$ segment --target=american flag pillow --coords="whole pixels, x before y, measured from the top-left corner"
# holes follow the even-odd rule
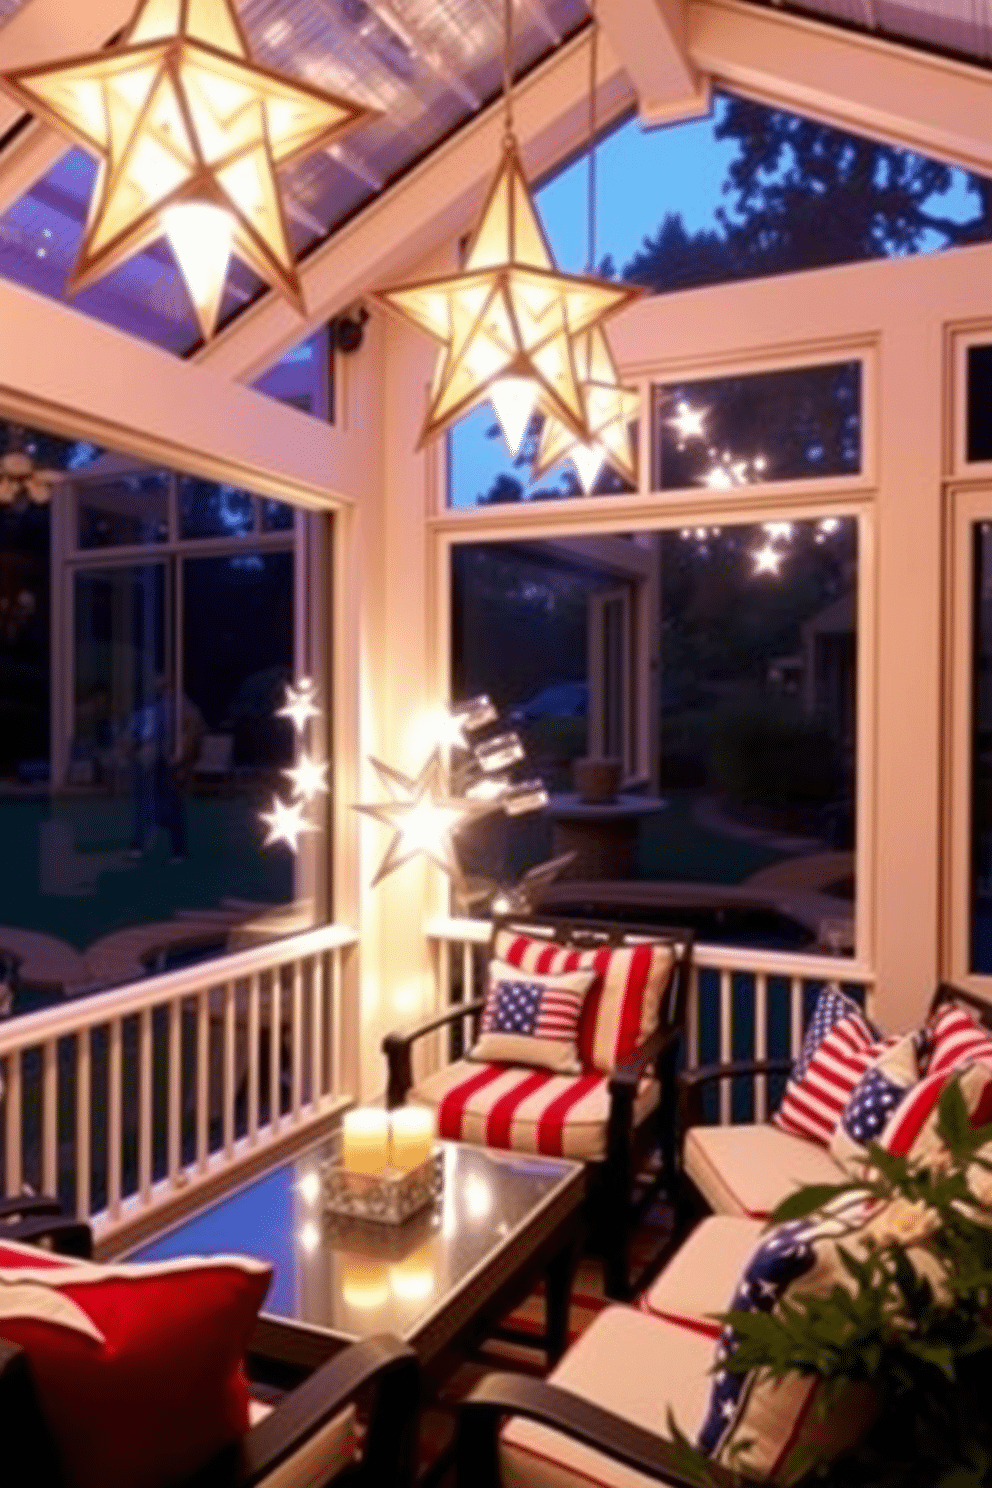
[[[799,1055],[793,1065],[781,1103],[772,1120],[775,1125],[787,1132],[828,1146],[847,1103],[862,1076],[888,1044],[868,1021],[859,1007],[836,986],[825,987],[820,994]]]
[[[950,1002],[937,1011],[927,1026],[929,1035],[930,1049],[926,1073],[939,1073],[964,1063],[978,1060],[992,1062],[992,1032],[980,1023],[965,1008]]]
[[[919,1082],[918,1041],[916,1032],[901,1038],[877,1058],[860,1078],[845,1106],[830,1143],[830,1154],[843,1166],[856,1173],[862,1168],[869,1144],[880,1142],[892,1116]]]
[[[725,1322],[716,1350],[709,1406],[698,1432],[697,1445],[711,1459],[751,1477],[787,1485],[854,1445],[871,1419],[873,1402],[862,1387],[849,1386],[826,1414],[814,1407],[821,1382],[816,1376],[794,1372],[777,1379],[762,1368],[739,1374],[725,1367],[738,1338],[732,1317]],[[847,1278],[838,1254],[838,1242],[857,1248],[857,1229],[869,1215],[863,1203],[847,1198],[829,1215],[781,1224],[762,1239],[741,1275],[728,1309],[731,1314],[773,1313],[796,1292],[824,1296]]]
[[[583,1001],[597,978],[594,969],[548,974],[526,971],[494,959],[489,963],[488,986],[478,1038],[468,1057],[487,1063],[521,1064],[549,1069],[557,1073],[580,1073],[581,1067],[576,1044]]]

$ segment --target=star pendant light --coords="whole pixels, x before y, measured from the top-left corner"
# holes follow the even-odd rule
[[[633,455],[629,427],[638,410],[640,399],[636,389],[622,387],[613,354],[600,324],[573,337],[572,348],[587,430],[585,438],[553,414],[546,415],[531,470],[532,481],[538,479],[564,458],[571,458],[584,491],[589,495],[605,462],[632,485],[637,485],[637,470]],[[590,276],[595,265],[596,69],[598,30],[594,0],[591,6],[590,71],[588,147],[588,262]],[[642,289],[631,289],[631,298],[646,292]]]
[[[354,809],[375,819],[392,829],[393,836],[371,884],[373,888],[393,871],[420,854],[425,855],[460,885],[462,876],[453,841],[454,833],[470,819],[490,813],[490,806],[450,797],[446,792],[443,767],[438,752],[434,750],[416,777],[409,777],[374,758],[370,761],[393,798],[380,804],[356,804]]]
[[[418,449],[487,399],[491,399],[511,449],[518,450],[535,406],[559,420],[577,438],[587,439],[589,432],[573,352],[573,339],[625,306],[640,291],[591,276],[560,274],[530,195],[513,131],[510,88],[511,4],[505,0],[504,98],[505,120],[503,154],[467,251],[462,272],[380,290],[376,298],[441,344]]]
[[[254,62],[232,0],[142,0],[119,41],[102,51],[0,74],[0,82],[16,101],[98,158],[100,166],[82,244],[69,286],[74,293],[95,281],[166,233],[187,285],[204,338],[211,336],[219,311],[231,250],[303,313],[303,300],[275,170],[327,145],[372,116],[374,111]]]

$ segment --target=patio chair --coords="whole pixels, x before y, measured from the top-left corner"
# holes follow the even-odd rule
[[[571,1064],[534,1066],[546,1051],[525,1049],[520,1061],[498,1037],[494,1043],[482,1015],[487,998],[462,1001],[413,1028],[388,1034],[382,1045],[388,1061],[388,1104],[420,1103],[435,1109],[440,1137],[520,1151],[584,1160],[590,1173],[589,1214],[603,1255],[607,1296],[623,1299],[637,1288],[630,1274],[629,1242],[632,1228],[676,1172],[675,1133],[676,1068],[684,1026],[692,943],[691,931],[537,918],[495,919],[489,947],[490,994],[495,996],[494,966],[508,967],[512,981],[532,988],[544,979],[586,973],[590,982],[579,1011]],[[413,1049],[420,1039],[446,1026],[457,1027],[470,1018],[475,1042],[470,1058],[457,1058],[422,1081],[413,1081]],[[661,1161],[651,1181],[637,1185],[648,1155],[658,1151]]]
[[[258,1396],[272,1397],[271,1388],[253,1387],[249,1429],[240,1439],[213,1453],[191,1473],[166,1480],[151,1445],[147,1479],[163,1488],[322,1488],[347,1483],[355,1488],[409,1488],[416,1465],[416,1431],[420,1367],[412,1349],[384,1334],[348,1346],[301,1381],[287,1365],[252,1353],[246,1362],[250,1376],[260,1375],[266,1383],[292,1376],[293,1385],[271,1405]],[[63,1446],[46,1413],[45,1394],[26,1348],[14,1342],[0,1321],[0,1438],[3,1442],[2,1480],[6,1488],[75,1488],[81,1465],[66,1466]],[[364,1433],[358,1425],[354,1407],[357,1400],[367,1407]],[[191,1357],[205,1342],[194,1334],[188,1342]],[[112,1267],[108,1274],[115,1285],[127,1267]],[[89,1460],[82,1475],[87,1484],[95,1481]],[[50,1355],[45,1364],[50,1389],[54,1369]],[[65,1263],[53,1259],[57,1277]],[[0,1244],[9,1237],[0,1226]]]
[[[92,1234],[89,1224],[66,1214],[58,1200],[52,1196],[24,1194],[0,1200],[0,1238],[41,1245],[59,1254],[87,1259],[92,1255]]]

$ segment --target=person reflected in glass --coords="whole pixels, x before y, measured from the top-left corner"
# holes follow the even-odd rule
[[[205,726],[198,708],[184,695],[179,696],[178,720],[175,691],[162,675],[156,678],[153,699],[137,708],[130,721],[128,739],[132,761],[134,816],[131,856],[140,857],[151,845],[158,827],[164,828],[169,838],[171,861],[182,862],[188,857],[188,835],[182,787],[200,751]],[[178,733],[178,741],[173,748],[173,739]]]

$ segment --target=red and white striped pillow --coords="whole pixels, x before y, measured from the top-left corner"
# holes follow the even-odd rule
[[[660,1005],[675,963],[675,952],[671,943],[645,942],[634,945],[592,948],[571,947],[506,929],[497,930],[491,952],[496,959],[530,972],[556,974],[591,969],[598,975],[584,1001],[578,1032],[578,1054],[583,1067],[609,1073],[657,1026]]]
[[[954,1003],[947,1003],[936,1011],[928,1026],[930,1049],[926,1067],[928,1074],[938,1074],[960,1064],[977,1060],[992,1063],[992,1033],[964,1008]]]
[[[786,1132],[828,1146],[847,1103],[863,1075],[879,1056],[894,1040],[881,1039],[857,1005],[837,989],[828,987],[821,992],[801,1053],[795,1062],[780,1105],[772,1118],[773,1123]]]

